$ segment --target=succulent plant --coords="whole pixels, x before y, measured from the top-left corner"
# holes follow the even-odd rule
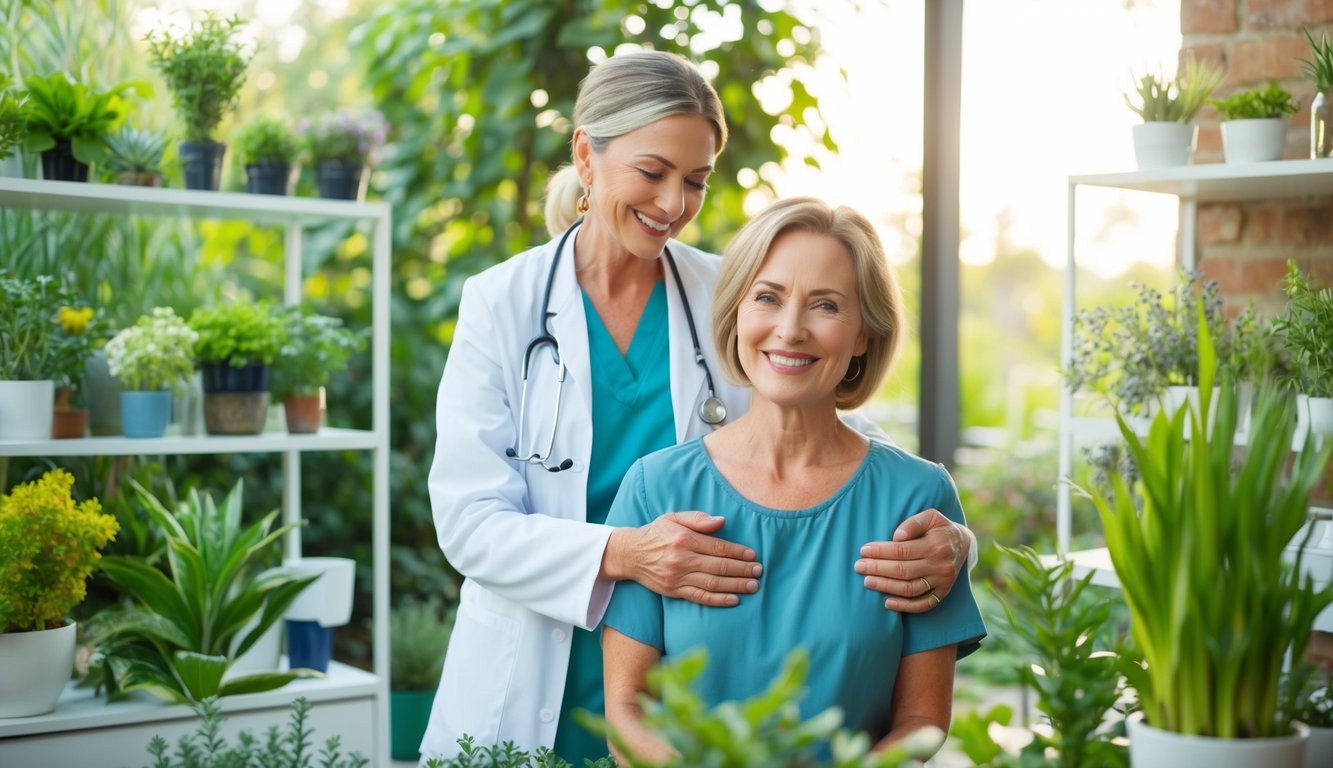
[[[166,140],[162,134],[146,129],[136,129],[125,125],[119,132],[108,136],[105,140],[108,152],[105,165],[111,172],[152,173],[159,172],[166,146]]]

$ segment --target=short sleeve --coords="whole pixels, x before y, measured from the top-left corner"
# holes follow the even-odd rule
[[[603,619],[603,625],[611,627],[625,635],[657,649],[659,653],[665,654],[662,597],[636,582],[627,580],[616,585],[609,605]],[[648,505],[643,466],[643,460],[634,463],[622,482],[608,514],[607,525],[639,527],[655,517]]]
[[[968,569],[963,569],[950,592],[936,608],[919,614],[903,614],[903,656],[958,643],[958,658],[962,658],[977,650],[986,633],[985,625],[972,593]],[[950,476],[942,467],[938,467],[939,487],[934,506],[952,522],[966,524],[956,489]]]

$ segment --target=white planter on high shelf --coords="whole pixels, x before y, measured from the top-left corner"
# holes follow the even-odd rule
[[[300,593],[284,613],[287,620],[316,622],[322,627],[334,627],[346,625],[351,618],[356,560],[337,557],[304,557],[285,560],[282,566],[303,576],[319,574],[318,578]]]
[[[1130,768],[1178,768],[1195,765],[1210,768],[1303,768],[1306,764],[1306,745],[1309,732],[1305,725],[1298,723],[1292,724],[1297,733],[1286,737],[1254,739],[1224,739],[1181,734],[1163,730],[1146,724],[1142,712],[1136,712],[1128,718]]]
[[[1262,118],[1256,119],[1229,120],[1222,122],[1220,127],[1225,161],[1229,163],[1246,163],[1272,161],[1281,159],[1286,137],[1287,123],[1286,118]]]
[[[70,678],[73,669],[76,634],[76,623],[68,622],[65,626],[46,630],[0,633],[0,718],[30,717],[52,711]]]
[[[54,380],[28,381],[0,380],[0,440],[27,441],[47,440],[51,438],[54,409]]]
[[[1197,125],[1176,122],[1154,121],[1132,126],[1132,132],[1136,162],[1139,170],[1147,170],[1188,165],[1197,142]]]

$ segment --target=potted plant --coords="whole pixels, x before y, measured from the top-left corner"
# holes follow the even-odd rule
[[[409,599],[390,610],[390,710],[391,756],[394,760],[415,761],[419,758],[419,747],[425,732],[442,669],[443,661],[453,623],[453,611],[446,612],[439,598],[433,595],[425,600]]]
[[[360,110],[342,109],[313,121],[303,119],[296,127],[311,165],[315,168],[320,198],[360,200],[364,199],[370,166],[387,139],[388,126],[382,114],[375,110]]]
[[[161,165],[166,146],[165,136],[157,132],[144,129],[136,129],[127,125],[118,132],[107,137],[105,142],[107,151],[105,167],[114,177],[116,184],[139,186],[158,187],[162,185]]]
[[[353,604],[356,564],[354,559],[339,557],[301,557],[285,560],[283,566],[290,571],[310,579],[313,583],[289,606],[284,614],[289,666],[326,672],[332,657],[332,640],[333,630],[350,622]]]
[[[1222,80],[1222,71],[1213,65],[1188,56],[1176,77],[1171,80],[1160,74],[1146,73],[1138,79],[1133,92],[1125,94],[1125,102],[1145,123],[1132,127],[1136,161],[1140,171],[1188,164],[1197,139],[1197,128],[1192,122],[1198,111]]]
[[[104,158],[104,137],[119,126],[128,115],[129,104],[124,94],[133,89],[151,97],[151,92],[145,85],[137,83],[122,83],[108,91],[97,91],[84,84],[72,81],[64,72],[44,77],[36,76],[27,78],[24,111],[26,126],[25,151],[41,153],[44,179],[87,182],[90,165]]]
[[[190,317],[190,326],[198,335],[194,351],[201,370],[204,395],[205,427],[210,434],[259,434],[265,425],[269,400],[268,383],[270,366],[277,357],[285,340],[285,326],[269,304],[233,303],[197,309]]]
[[[288,432],[298,434],[318,432],[322,420],[323,400],[321,393],[330,376],[344,372],[351,355],[364,347],[364,337],[345,327],[339,318],[316,314],[299,308],[288,308],[283,317],[286,329],[285,341],[273,365],[270,389],[275,398],[283,402]]]
[[[1300,766],[1304,763],[1305,735],[1279,703],[1278,689],[1285,657],[1302,658],[1315,616],[1333,601],[1333,586],[1318,587],[1301,566],[1303,547],[1297,547],[1294,566],[1284,560],[1285,551],[1306,520],[1311,494],[1328,469],[1333,442],[1318,449],[1308,440],[1293,458],[1294,402],[1287,391],[1268,384],[1259,386],[1254,397],[1253,432],[1267,438],[1236,447],[1238,408],[1234,377],[1223,367],[1213,424],[1203,417],[1212,404],[1218,357],[1202,310],[1198,318],[1200,402],[1156,414],[1147,438],[1142,440],[1119,414],[1116,419],[1141,476],[1132,486],[1121,477],[1112,475],[1110,492],[1094,487],[1092,497],[1102,520],[1107,547],[1130,611],[1132,634],[1145,666],[1125,668],[1141,707],[1129,720],[1131,764],[1139,768],[1193,764],[1237,766]]]
[[[125,390],[120,393],[122,430],[126,437],[143,438],[162,437],[171,415],[171,396],[194,372],[194,346],[198,335],[169,307],[154,308],[151,315],[141,316],[135,325],[121,331],[106,344],[106,353],[110,374],[120,381]]]
[[[179,509],[169,511],[157,498],[136,484],[140,502],[168,543],[167,574],[135,557],[109,555],[102,560],[102,569],[134,602],[99,613],[88,632],[101,657],[92,673],[95,682],[106,684],[113,698],[141,689],[174,703],[194,703],[213,697],[272,690],[311,673],[304,671],[271,671],[228,677],[229,666],[261,637],[312,580],[280,567],[263,569],[258,565],[281,546],[281,537],[297,524],[272,527],[280,511],[274,510],[247,527],[242,527],[243,482],[238,481],[219,505],[210,495],[193,489]]]
[[[8,75],[0,72],[0,164],[8,161],[16,147],[22,143],[26,128],[26,119],[24,106],[26,97],[11,90],[12,81]],[[0,176],[9,175],[1,172]]]
[[[1308,29],[1302,29],[1311,47],[1311,58],[1302,60],[1303,71],[1313,81],[1315,92],[1311,106],[1310,158],[1325,158],[1333,156],[1333,43],[1322,33],[1317,43]]]
[[[1286,137],[1287,117],[1300,109],[1292,95],[1273,81],[1265,88],[1239,91],[1224,99],[1210,101],[1218,110],[1221,117],[1221,131],[1225,161],[1229,163],[1261,162],[1281,159]]]
[[[1155,406],[1165,402],[1168,408],[1186,396],[1196,382],[1198,355],[1193,319],[1201,305],[1214,337],[1229,345],[1222,303],[1215,281],[1203,281],[1200,272],[1180,272],[1169,300],[1161,292],[1143,284],[1131,284],[1137,288],[1137,299],[1132,303],[1111,307],[1098,307],[1081,311],[1076,321],[1073,355],[1070,368],[1064,372],[1066,384],[1073,392],[1087,390],[1108,395],[1128,414],[1137,417],[1148,415]]]
[[[76,303],[67,289],[52,276],[42,275],[32,280],[6,276],[0,272],[0,440],[46,440],[51,436],[58,351],[70,342],[58,318],[59,308]]]
[[[213,135],[223,117],[235,107],[251,56],[236,38],[239,18],[219,19],[214,13],[208,13],[186,33],[163,30],[151,32],[147,37],[152,66],[162,74],[172,95],[176,113],[185,129],[185,140],[180,143],[179,151],[186,189],[218,190],[225,145],[214,140]]]
[[[293,164],[298,152],[295,134],[284,119],[267,115],[257,115],[241,127],[235,138],[237,150],[247,175],[247,192],[259,194],[287,195],[291,182]]]
[[[1277,317],[1275,325],[1290,356],[1300,394],[1297,414],[1303,430],[1306,426],[1317,435],[1333,436],[1333,287],[1321,285],[1311,277],[1301,272],[1294,261],[1288,261],[1287,272],[1283,280],[1283,289],[1288,301],[1287,310]]]
[[[57,314],[57,320],[63,331],[53,351],[53,365],[56,382],[53,423],[51,437],[57,439],[85,437],[88,426],[88,413],[84,396],[84,378],[87,359],[91,356],[98,333],[95,325],[96,313],[89,307],[62,306]]]
[[[1308,727],[1310,732],[1306,764],[1310,768],[1320,765],[1322,760],[1333,754],[1333,674],[1307,662],[1296,665],[1287,680],[1295,700],[1293,706],[1296,719]]]
[[[62,469],[52,469],[35,481],[15,486],[8,495],[0,495],[0,718],[32,716],[53,710],[73,670],[76,627],[65,615],[85,599],[87,577],[97,568],[101,549],[115,536],[118,527],[114,517],[101,513],[97,499],[76,502],[71,494],[74,478]]]

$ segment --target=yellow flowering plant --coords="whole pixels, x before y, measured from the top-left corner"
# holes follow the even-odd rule
[[[71,494],[74,478],[65,470],[53,468],[36,481],[18,485],[7,495],[0,495],[0,632],[19,632],[52,629],[63,625],[67,613],[86,598],[86,579],[97,567],[101,558],[100,550],[117,534],[118,524],[113,516],[103,513],[97,498],[76,502]]]
[[[73,401],[80,402],[83,389],[85,362],[92,353],[100,333],[100,324],[94,310],[90,307],[76,307],[67,305],[61,307],[56,314],[56,321],[63,331],[52,346],[50,365],[57,386],[69,387]]]

